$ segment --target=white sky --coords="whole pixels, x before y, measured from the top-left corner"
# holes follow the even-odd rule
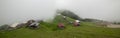
[[[53,17],[53,16],[55,12],[55,0],[0,0],[0,24],[4,24],[8,23],[11,24],[15,22],[22,22],[32,19],[45,19]]]
[[[65,9],[70,10],[77,14],[78,15],[83,18],[92,18],[104,20],[111,21],[120,21],[119,18],[120,20],[120,14],[119,16],[120,12],[120,0],[0,0],[0,25],[3,24],[18,22],[22,22],[26,20],[33,19],[45,19],[53,17],[56,9]]]
[[[80,16],[80,17],[85,18],[91,18],[104,20],[109,21],[120,21],[120,14],[119,16],[120,12],[120,0],[58,0],[56,4],[57,8],[62,9],[67,9],[72,11]]]

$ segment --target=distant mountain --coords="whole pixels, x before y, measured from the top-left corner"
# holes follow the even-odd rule
[[[80,20],[82,20],[82,18],[77,15],[73,12],[69,10],[58,10],[56,11],[58,15],[59,14],[69,17],[73,19]]]

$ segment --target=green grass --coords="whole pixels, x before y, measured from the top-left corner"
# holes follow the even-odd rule
[[[36,29],[22,28],[10,31],[0,31],[0,38],[120,38],[120,29],[118,28],[110,28],[100,27],[96,27],[94,23],[88,22],[81,22],[81,26],[77,27],[75,27],[71,24],[69,24],[65,23],[65,21],[63,21],[64,23],[66,28],[62,30],[61,31],[58,27],[57,29],[57,23],[60,23],[57,21],[61,19],[56,19],[60,17],[58,17],[55,19],[54,20],[52,23],[42,22],[39,29]],[[69,20],[71,19],[69,18],[68,18]],[[73,21],[73,19],[70,20]]]

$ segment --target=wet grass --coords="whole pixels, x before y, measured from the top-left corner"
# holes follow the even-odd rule
[[[81,24],[81,26],[75,27],[71,24],[69,24],[63,21],[63,23],[64,23],[66,28],[62,30],[58,28],[57,29],[57,24],[59,19],[54,19],[54,21],[50,23],[46,22],[44,22],[40,23],[40,28],[38,29],[31,29],[23,27],[23,28],[18,29],[10,31],[0,31],[0,38],[120,38],[120,29],[118,28],[111,28],[99,27],[95,27],[97,26],[93,23],[89,22],[83,22],[79,23]],[[71,21],[73,21],[72,18]],[[59,18],[58,16],[57,18]]]
[[[18,30],[8,31],[0,32],[0,38],[120,38],[120,29],[116,28],[118,29],[113,28],[115,29],[111,28],[107,28],[99,27],[95,27],[94,24],[86,22],[82,22],[81,25],[82,26],[76,27],[75,27],[71,25],[66,25],[66,28],[62,30],[58,29],[56,26],[56,24],[46,23],[42,23],[41,27],[38,29],[34,29],[24,28],[16,29]]]

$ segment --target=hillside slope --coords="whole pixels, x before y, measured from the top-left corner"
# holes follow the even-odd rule
[[[42,22],[39,29],[31,29],[23,27],[23,28],[18,29],[10,31],[0,31],[0,38],[120,38],[120,29],[118,28],[113,28],[115,29],[111,28],[97,27],[96,27],[94,23],[88,22],[81,22],[81,26],[77,27],[75,27],[71,24],[69,24],[64,21],[61,22],[65,22],[64,23],[66,27],[65,29],[61,30],[57,28],[57,22],[58,24],[60,19],[58,19],[62,16],[56,16],[54,20],[52,20],[54,21],[50,23],[46,22]],[[69,20],[73,21],[75,19],[72,19],[68,17]]]

